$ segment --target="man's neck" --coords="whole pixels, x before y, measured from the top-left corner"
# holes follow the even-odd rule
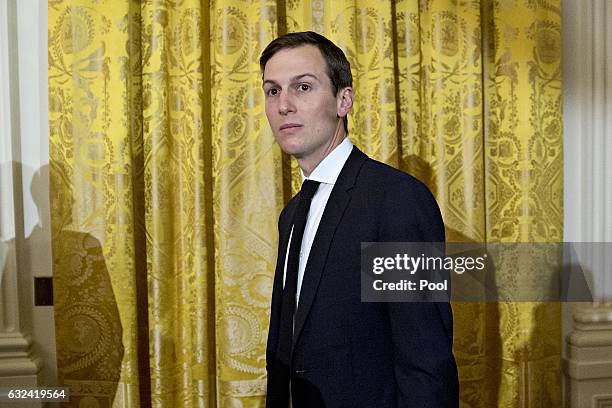
[[[315,169],[336,147],[340,145],[347,135],[343,128],[342,128],[331,141],[329,145],[317,155],[312,156],[305,158],[297,158],[298,165],[302,171],[305,177],[309,177]]]

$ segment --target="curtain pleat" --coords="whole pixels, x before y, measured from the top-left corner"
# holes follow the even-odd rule
[[[485,141],[486,240],[493,242],[561,242],[563,237],[563,164],[561,76],[561,21],[560,2],[521,2],[513,8],[505,2],[483,2],[484,119]],[[532,303],[501,302],[487,305],[491,318],[486,320],[487,347],[495,358],[488,361],[488,379],[486,383],[490,401],[501,406],[561,406],[561,309],[559,303]],[[504,288],[517,287],[517,282],[526,282],[537,274],[544,283],[550,278],[544,271],[534,270],[534,264],[502,265],[497,275],[497,285]],[[551,254],[534,254],[534,258]]]
[[[276,3],[270,2],[216,1],[211,6],[212,149],[215,262],[216,345],[218,400],[219,406],[259,406],[265,397],[265,348],[269,315],[269,308],[277,248],[277,220],[283,204],[282,159],[265,116],[259,59],[260,51],[276,36],[277,18]]]

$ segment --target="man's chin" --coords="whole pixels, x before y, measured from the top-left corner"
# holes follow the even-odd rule
[[[300,159],[304,154],[304,150],[299,146],[290,146],[282,145],[278,144],[283,152],[296,158],[296,159]]]

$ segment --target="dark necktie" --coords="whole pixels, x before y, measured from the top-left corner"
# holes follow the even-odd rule
[[[279,342],[276,357],[277,361],[281,363],[281,370],[285,372],[281,376],[287,381],[283,386],[288,392],[291,361],[293,334],[293,319],[296,306],[296,297],[300,254],[303,235],[312,199],[320,183],[320,182],[309,180],[305,180],[300,191],[299,200],[293,219],[293,230],[291,238],[287,263],[284,287],[282,297],[281,315],[279,331]]]

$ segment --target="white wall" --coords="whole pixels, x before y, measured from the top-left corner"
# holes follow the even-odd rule
[[[564,136],[564,240],[570,242],[612,242],[612,0],[564,0],[563,5],[563,56]],[[592,277],[594,296],[600,300],[612,300],[612,254],[604,250],[603,246],[592,245],[578,256]]]
[[[6,295],[0,301],[6,313],[12,312],[6,309],[17,307],[18,330],[32,338],[32,352],[44,362],[39,378],[43,384],[54,384],[56,376],[54,319],[52,306],[35,307],[33,303],[33,283],[35,277],[52,276],[50,233],[48,225],[40,226],[39,213],[49,220],[48,179],[43,183],[41,195],[47,198],[38,210],[30,194],[30,183],[33,175],[40,167],[48,164],[49,150],[48,138],[47,57],[47,2],[42,0],[0,0],[0,7],[0,225],[0,274],[0,284],[4,274],[13,273],[17,278],[19,305],[12,305]]]
[[[563,0],[563,75],[564,131],[564,240],[568,242],[583,242],[582,251],[577,254],[592,284],[593,295],[598,302],[594,305],[583,303],[563,304],[564,364],[566,371],[564,386],[568,396],[567,406],[588,407],[597,405],[593,395],[610,394],[609,362],[595,356],[606,355],[610,345],[600,339],[609,339],[609,323],[612,310],[609,303],[612,299],[612,251],[600,244],[587,244],[592,243],[612,242],[612,0]],[[581,369],[572,373],[572,367]],[[581,322],[576,326],[576,318]]]
[[[44,165],[48,164],[49,158],[48,127],[48,98],[47,75],[48,67],[47,24],[47,1],[39,0],[18,0],[17,5],[17,33],[18,45],[20,121],[21,155],[21,161],[27,169],[28,173],[23,173],[23,194],[29,196],[24,201],[24,224],[26,236],[28,236],[38,221],[37,209],[28,193],[31,178],[30,169],[34,171]]]

